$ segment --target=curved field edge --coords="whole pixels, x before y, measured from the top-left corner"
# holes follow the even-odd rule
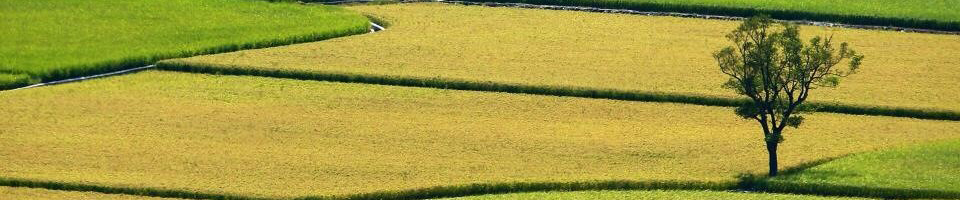
[[[652,102],[667,102],[699,105],[735,107],[748,102],[744,99],[674,93],[642,91],[633,91],[570,86],[551,86],[472,81],[434,77],[409,77],[333,72],[324,72],[289,69],[261,69],[254,67],[230,66],[201,63],[195,63],[173,60],[157,62],[158,69],[174,71],[213,74],[258,76],[267,77],[354,83],[360,83],[462,90],[499,92],[576,97]],[[846,114],[900,117],[941,120],[960,121],[960,112],[941,110],[846,104],[826,102],[810,102],[806,105],[818,112],[826,112]]]
[[[863,198],[839,197],[828,197],[808,195],[779,194],[771,193],[750,193],[738,191],[707,191],[685,190],[655,190],[633,191],[601,190],[603,191],[581,191],[537,192],[502,194],[496,194],[466,197],[449,198],[446,200],[501,200],[505,199],[520,200],[540,200],[545,199],[560,200],[575,199],[579,200],[608,199],[638,199],[650,200],[673,199],[732,199],[755,200],[772,200],[770,199],[785,200],[816,199],[865,199]]]
[[[88,44],[74,44],[47,53],[70,57],[73,61],[55,61],[61,64],[50,65],[42,63],[47,61],[28,61],[32,59],[60,60],[56,58],[35,58],[40,54],[28,53],[13,55],[0,70],[0,90],[12,89],[37,83],[54,81],[150,65],[160,60],[229,52],[248,49],[254,49],[317,41],[369,32],[369,20],[358,13],[338,8],[309,8],[295,11],[316,9],[313,13],[300,12],[301,14],[329,19],[339,17],[332,25],[307,31],[300,30],[286,31],[260,31],[257,36],[227,38],[224,42],[222,36],[209,37],[208,35],[217,33],[192,33],[203,40],[188,40],[178,39],[167,41],[161,38],[174,37],[184,32],[171,30],[166,32],[176,32],[169,35],[158,34],[153,37],[162,39],[141,39],[156,41],[139,43],[129,52],[147,52],[143,54],[131,53],[117,53],[125,50],[112,50],[107,57],[82,52],[92,50]],[[7,43],[16,51],[39,49],[39,51],[50,51],[50,48],[31,43],[22,43],[24,39],[17,39],[16,34],[37,34],[38,30],[56,33],[64,30],[56,29],[47,30],[37,25],[24,25],[14,29],[27,31],[10,33],[14,39],[0,42]],[[125,31],[121,26],[112,27],[106,26],[88,25],[89,29],[104,29],[95,34],[108,34]],[[166,22],[163,17],[150,16],[151,18],[140,23],[149,23]],[[116,10],[138,10],[124,8],[124,6],[135,6],[140,4],[134,3],[117,4]],[[168,19],[169,23],[162,26],[168,28],[182,25],[174,19]],[[50,19],[48,23],[59,23],[70,22],[71,19]],[[9,16],[15,18],[22,15],[28,15],[14,9]],[[266,4],[288,4],[305,7],[317,5],[295,5],[291,2]],[[161,44],[168,47],[151,47],[145,44]],[[89,43],[102,43],[112,46],[117,45],[95,40]],[[105,16],[101,23],[110,22],[112,18]],[[77,18],[90,17],[85,13],[79,13]],[[33,18],[44,19],[44,14],[36,14]],[[244,30],[256,30],[249,27],[238,27]],[[205,3],[214,4],[218,2],[196,2],[201,5]],[[117,36],[117,38],[128,38],[137,36]],[[324,15],[325,10],[337,11]],[[70,30],[76,34],[84,34],[84,32]],[[136,22],[138,17],[128,20]],[[244,4],[241,2],[232,2],[232,4]],[[215,27],[207,29],[219,31]],[[251,5],[259,1],[250,1]],[[63,52],[63,49],[75,52]],[[57,39],[46,42],[57,42]],[[58,18],[54,15],[48,18]],[[292,24],[301,22],[286,22]],[[68,12],[75,12],[64,8]],[[177,10],[173,8],[165,11]],[[54,33],[52,37],[58,37]],[[248,25],[255,27],[259,25]]]
[[[896,188],[912,188],[960,192],[960,183],[955,172],[960,168],[960,158],[955,156],[960,152],[960,141],[956,140],[927,143],[848,156],[822,165],[818,165],[795,173],[769,180],[774,187],[785,184],[827,184],[844,185],[852,187],[869,187],[878,186]]]
[[[236,195],[229,194],[196,192],[192,191],[170,189],[148,188],[130,187],[108,186],[92,184],[60,182],[54,181],[20,179],[14,178],[0,177],[0,186],[34,188],[39,188],[52,190],[69,191],[95,192],[109,194],[121,194],[142,196],[172,198],[199,199],[225,199],[248,200],[256,200],[264,198],[259,198]]]
[[[91,64],[88,68],[73,70],[64,70],[57,73],[51,74],[41,80],[46,81],[53,81],[62,80],[79,76],[97,74],[149,65],[161,60],[211,54],[230,52],[242,50],[263,48],[318,41],[334,38],[360,34],[368,32],[367,27],[343,32],[336,32],[318,33],[307,35],[249,43],[224,45],[193,52],[183,52],[171,54],[161,54],[141,57],[129,58],[121,60],[103,62],[96,64]],[[0,82],[0,90],[14,89],[32,84],[39,83],[38,79],[34,78],[21,78],[8,82]]]
[[[838,185],[828,184],[770,182],[762,179],[743,179],[739,182],[658,181],[639,181],[621,180],[599,181],[563,182],[520,182],[498,183],[480,183],[461,185],[443,186],[393,191],[385,191],[347,195],[325,196],[307,196],[292,198],[302,200],[331,200],[420,199],[443,198],[515,193],[536,192],[602,191],[606,190],[627,191],[662,190],[711,191],[748,191],[769,193],[848,197],[883,198],[960,198],[960,192],[916,189],[870,187]],[[89,184],[7,178],[0,177],[0,186],[38,188],[66,191],[98,192],[108,194],[120,194],[155,197],[197,199],[265,200],[270,198],[255,197],[231,194],[198,192],[172,189],[107,186]]]
[[[779,9],[732,7],[690,4],[668,3],[641,2],[619,1],[575,0],[559,1],[555,0],[461,0],[468,2],[522,3],[544,5],[577,6],[618,9],[624,9],[640,11],[691,13],[698,14],[743,17],[749,17],[761,14],[767,14],[776,19],[787,20],[802,20],[841,23],[855,25],[884,26],[890,26],[906,28],[926,29],[942,31],[960,31],[960,22],[954,21],[910,18],[843,14]]]
[[[95,192],[74,191],[52,190],[40,188],[14,187],[10,187],[0,186],[0,199],[20,199],[43,200],[75,199],[115,200],[181,200],[183,199],[175,198],[151,197],[134,195],[118,194],[107,194]]]

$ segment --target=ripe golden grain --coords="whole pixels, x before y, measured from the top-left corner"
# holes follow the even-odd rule
[[[182,59],[191,63],[276,69],[430,78],[436,77],[463,80],[551,86],[573,86],[606,89],[653,91],[713,96],[734,97],[733,93],[720,87],[725,80],[711,56],[712,52],[730,44],[723,36],[737,26],[740,22],[668,17],[654,17],[580,12],[435,4],[400,4],[396,5],[354,6],[349,8],[384,18],[393,25],[383,32],[311,43]],[[803,26],[802,36],[832,35],[839,41],[845,41],[867,56],[860,73],[843,80],[839,88],[815,90],[810,100],[862,105],[871,105],[960,111],[960,68],[960,37],[953,35],[940,35],[844,29]]]
[[[726,181],[743,172],[763,173],[767,164],[761,136],[755,124],[735,118],[730,108],[578,98],[309,81],[239,76],[221,76],[151,71],[56,86],[0,93],[1,104],[0,116],[0,160],[4,161],[0,177],[76,182],[120,186],[162,188],[271,197],[348,194],[474,183],[525,181],[659,180]],[[806,127],[788,131],[781,152],[783,167],[823,158],[876,149],[960,137],[960,122],[827,114],[808,115]]]

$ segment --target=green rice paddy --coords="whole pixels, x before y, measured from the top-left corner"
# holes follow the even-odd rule
[[[0,90],[43,81],[49,81],[147,65],[162,59],[272,46],[310,41],[367,32],[368,20],[359,13],[332,6],[305,6],[293,3],[273,3],[256,0],[101,0],[78,1],[52,0],[0,0],[0,19],[3,23],[3,30],[0,34]]]
[[[960,154],[960,141],[940,142],[859,154],[832,161],[800,172],[792,175],[775,178],[773,182],[786,182],[809,183],[887,188],[904,188],[960,192],[960,172]]]

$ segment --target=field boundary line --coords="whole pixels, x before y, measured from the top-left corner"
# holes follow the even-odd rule
[[[739,21],[746,19],[746,17],[731,15],[709,14],[704,14],[689,12],[653,11],[645,11],[630,9],[622,9],[606,8],[587,6],[572,6],[506,2],[475,1],[463,0],[400,0],[396,1],[382,0],[342,0],[340,1],[307,1],[308,4],[338,5],[361,4],[409,3],[427,3],[436,2],[440,3],[473,6],[502,7],[553,10],[573,11],[603,13],[624,14],[648,16],[666,16],[673,17]],[[845,28],[869,30],[906,32],[933,34],[960,35],[960,31],[950,31],[931,29],[903,27],[904,26],[887,26],[846,23],[822,21],[810,20],[794,20],[774,19],[778,22],[788,22],[802,25]],[[763,11],[754,11],[758,13],[767,13]],[[960,26],[960,22],[956,22],[957,26]]]
[[[744,16],[713,14],[703,14],[691,12],[651,11],[645,11],[629,9],[624,9],[604,8],[588,6],[576,6],[554,5],[507,2],[499,2],[446,0],[437,0],[435,1],[449,4],[472,5],[491,7],[509,7],[534,9],[557,10],[575,11],[605,13],[625,14],[651,16],[666,16],[688,18],[693,18],[723,20],[742,20],[748,18]],[[804,25],[831,27],[873,30],[908,32],[935,34],[960,35],[960,31],[954,31],[920,28],[915,28],[899,26],[887,26],[849,23],[808,20],[797,20],[775,19],[775,21],[782,22],[789,22]],[[756,13],[763,13],[776,12],[778,11],[758,10],[752,10]],[[960,22],[955,22],[956,26],[960,26]],[[852,17],[863,17],[861,16],[849,16]]]
[[[156,65],[148,65],[146,66],[121,70],[117,71],[99,74],[67,79],[47,82],[43,83],[39,83],[31,85],[13,89],[7,90],[9,91],[25,89],[60,84],[81,81],[98,78],[129,73],[152,68],[156,67]]]
[[[71,183],[51,181],[35,180],[22,179],[14,178],[0,177],[0,186],[13,187],[19,187],[45,189],[63,191],[91,192],[95,192],[107,194],[119,194],[154,197],[174,198],[195,199],[241,200],[271,200],[271,198],[252,197],[232,194],[224,194],[197,192],[184,190],[152,188],[144,187],[130,187],[106,186],[82,183]]]
[[[960,199],[960,192],[940,190],[893,188],[839,185],[826,183],[802,183],[778,181],[771,181],[767,176],[751,174],[741,174],[737,180],[725,181],[637,180],[595,180],[548,182],[508,182],[476,183],[453,185],[444,185],[429,187],[337,195],[309,195],[292,198],[299,200],[335,200],[426,199],[531,192],[604,191],[629,191],[662,190],[698,191],[735,192],[752,192],[843,197],[858,197],[896,199],[913,198],[931,198]],[[75,183],[0,177],[0,186],[35,188],[64,191],[93,192],[109,194],[121,194],[141,196],[195,199],[267,200],[276,198],[256,197],[225,193],[207,193],[184,190],[137,187],[107,186],[83,183]],[[850,155],[841,156],[819,159],[783,169],[784,175],[797,172]]]
[[[296,198],[298,200],[337,200],[341,199],[358,200],[403,199],[426,199],[460,197],[481,195],[532,192],[567,191],[594,191],[611,190],[632,191],[655,190],[681,190],[704,191],[731,191],[737,186],[734,181],[722,182],[684,181],[654,180],[645,181],[631,180],[597,180],[595,181],[549,182],[512,182],[490,183],[478,183],[458,185],[428,187],[424,188],[390,191],[383,191],[366,193],[343,195],[317,196],[307,196]]]
[[[16,88],[4,90],[0,90],[0,92],[6,91],[10,91],[26,89],[68,83],[72,82],[76,82],[99,78],[118,75],[126,74],[148,69],[155,68],[156,66],[154,63],[149,65],[140,67],[126,69],[98,74],[79,77],[52,81],[34,84]],[[385,27],[373,22],[374,18],[370,16],[366,16],[371,20],[370,25],[371,25],[369,33],[373,33],[385,30]]]
[[[679,103],[710,106],[737,107],[749,101],[745,99],[676,93],[649,91],[635,91],[568,86],[554,86],[501,83],[489,81],[475,81],[433,77],[406,77],[382,75],[296,70],[268,69],[258,69],[254,67],[233,66],[187,63],[180,61],[169,60],[157,62],[157,69],[172,71],[225,75],[241,75],[308,80],[402,86],[475,91],[497,92],[574,97],[650,102]],[[960,121],[960,112],[955,111],[881,106],[858,105],[824,102],[808,102],[807,105],[819,112],[896,117],[906,117],[922,119]]]

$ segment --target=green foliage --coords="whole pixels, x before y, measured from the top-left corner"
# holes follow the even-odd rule
[[[48,0],[10,0],[0,2],[0,18],[7,28],[0,32],[0,72],[26,75],[30,78],[11,80],[0,77],[0,87],[5,88],[17,87],[40,81],[51,81],[144,66],[159,60],[256,48],[260,48],[313,41],[367,32],[369,24],[366,18],[358,13],[335,7],[325,6],[306,6],[290,3],[270,3],[265,1],[205,0],[137,1],[110,0],[72,1]]]
[[[921,3],[914,1],[882,0],[823,0],[789,1],[739,0],[467,0],[465,1],[486,2],[524,3],[550,5],[585,6],[618,9],[627,9],[643,11],[695,13],[702,14],[747,17],[751,17],[760,14],[770,14],[773,18],[787,20],[806,20],[843,23],[850,24],[884,26],[892,26],[950,31],[960,31],[960,13],[956,12],[960,7],[955,1],[947,0],[928,0]]]
[[[782,134],[784,127],[798,127],[803,121],[803,117],[794,115],[809,96],[811,90],[820,87],[836,87],[840,78],[856,73],[864,56],[857,53],[842,42],[838,50],[832,46],[832,38],[824,39],[818,36],[811,39],[807,45],[800,40],[798,25],[783,22],[779,28],[769,16],[761,15],[746,20],[737,28],[726,36],[735,45],[721,49],[713,54],[722,72],[730,77],[721,87],[732,89],[736,93],[746,97],[751,101],[735,109],[738,116],[756,121],[762,129],[770,158],[769,163],[770,176],[776,176],[778,172],[777,159],[777,144],[784,141]],[[844,70],[833,68],[844,59],[851,59],[849,69]]]
[[[804,117],[799,115],[794,115],[787,118],[787,125],[791,127],[798,128],[800,124],[801,125],[804,120]]]
[[[12,74],[0,73],[0,90],[17,88],[22,86],[34,84],[40,82],[26,74]]]
[[[857,53],[849,47],[847,43],[842,43],[838,50],[832,46],[832,38],[824,39],[818,36],[811,39],[807,45],[800,41],[799,26],[787,23],[781,24],[780,31],[776,32],[774,21],[767,16],[763,15],[747,20],[726,37],[736,45],[721,49],[713,54],[722,72],[730,77],[722,86],[748,98],[753,103],[745,103],[735,110],[738,116],[758,121],[767,135],[767,141],[783,141],[779,135],[784,127],[798,127],[804,118],[790,116],[794,113],[804,109],[798,109],[808,97],[811,89],[818,87],[837,87],[840,78],[856,73],[864,56]],[[841,70],[833,67],[845,59],[850,59],[848,70]]]
[[[759,114],[759,110],[757,110],[756,106],[753,105],[748,103],[746,103],[739,106],[734,109],[736,115],[740,116],[744,119],[751,119],[755,118]]]

